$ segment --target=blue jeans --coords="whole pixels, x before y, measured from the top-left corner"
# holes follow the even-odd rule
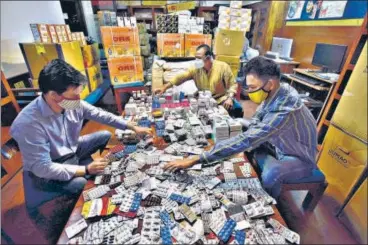
[[[279,160],[275,158],[267,153],[263,151],[256,151],[254,156],[256,160],[262,171],[261,176],[262,182],[265,189],[270,195],[276,199],[280,196],[282,183],[284,183],[289,180],[295,180],[307,177],[311,175],[313,170],[315,167],[303,161],[296,157],[292,156],[284,156]]]
[[[26,206],[29,212],[36,211],[37,207],[41,206],[42,204],[62,195],[78,196],[83,189],[87,181],[86,177],[75,177],[68,181],[62,181],[40,178],[29,171],[23,171],[23,181],[25,194]],[[98,150],[103,150],[111,137],[111,133],[107,131],[100,131],[92,134],[80,136],[77,151],[75,154],[68,157],[54,160],[54,162],[60,162],[58,163],[68,164],[85,166],[91,163],[93,160],[91,156],[93,154]]]

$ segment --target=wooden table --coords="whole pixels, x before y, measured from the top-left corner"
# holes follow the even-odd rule
[[[82,218],[83,218],[81,214],[82,209],[84,202],[83,196],[81,194],[73,210],[65,227],[64,228],[62,233],[57,243],[58,244],[66,244],[69,240],[65,232],[65,228],[73,224]],[[284,220],[275,205],[273,205],[274,215],[270,216],[273,218],[278,221],[285,226],[286,226],[286,224]],[[159,149],[163,149],[168,144],[161,138],[157,138],[157,136],[154,140],[154,145]],[[235,164],[234,169],[235,173],[238,178],[245,178],[242,174],[239,167],[239,164]],[[95,186],[93,181],[89,180],[86,185],[84,189],[85,190],[87,190]],[[233,157],[244,157],[245,160],[248,161],[247,157],[242,153]],[[250,177],[258,177],[257,173],[253,168],[252,170],[252,176]],[[109,143],[111,144],[113,142],[118,142],[114,136],[113,137]],[[218,177],[223,180],[223,174],[220,174]],[[209,141],[211,146],[214,143],[210,140]]]
[[[264,58],[269,59],[273,61],[279,65],[281,73],[291,74],[295,68],[298,68],[300,64],[300,62],[294,61],[290,61],[279,59],[274,59],[268,58],[263,56]]]
[[[124,113],[123,112],[122,104],[120,95],[123,93],[129,93],[137,91],[142,91],[146,89],[146,87],[144,86],[135,86],[137,87],[133,87],[115,88],[114,86],[115,101],[116,99],[117,108],[120,114]]]

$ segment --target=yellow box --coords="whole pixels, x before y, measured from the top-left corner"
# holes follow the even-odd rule
[[[243,47],[245,39],[245,32],[220,29],[216,36],[215,37],[214,51],[216,55],[238,56],[240,56],[243,50]]]
[[[71,65],[76,69],[80,71],[85,69],[84,66],[83,57],[79,42],[77,41],[73,41],[71,42],[67,42],[59,44],[58,44],[60,48],[64,60]]]
[[[185,56],[188,57],[195,57],[197,47],[203,44],[206,44],[210,46],[211,48],[212,42],[212,35],[210,34],[185,34]]]
[[[20,45],[24,58],[26,62],[32,79],[38,79],[40,71],[42,70],[47,63],[54,59],[58,59],[57,44],[47,44],[25,43],[21,43]],[[41,45],[43,47],[43,51],[44,52],[40,53],[38,47]]]
[[[143,73],[143,67],[142,60],[141,56],[121,56],[123,57],[116,58],[112,58],[108,60],[108,66],[110,74],[110,77],[112,85],[116,85],[125,83],[129,82],[142,81],[144,80]]]
[[[142,0],[142,5],[147,6],[147,5],[150,6],[163,6],[167,4],[167,1],[166,0],[162,0],[160,1],[161,0],[154,1],[156,0],[151,1],[153,0],[149,1],[151,0]]]
[[[353,71],[340,101],[333,116],[332,121],[345,130],[346,130],[362,139],[367,141],[367,95],[367,82],[368,78],[367,69],[367,43],[366,43],[357,62]]]
[[[101,69],[99,64],[97,64],[87,68],[86,71],[89,82],[89,88],[92,93],[102,82],[103,77],[102,76]]]
[[[140,48],[138,28],[126,27],[120,27],[102,26],[101,31],[102,42],[104,46],[106,56],[110,54],[108,51],[110,50],[112,57],[115,55],[119,56],[122,55],[140,55]]]
[[[318,165],[322,172],[324,173],[329,184],[325,194],[334,199],[337,203],[342,204],[356,181],[363,171],[366,165],[367,157],[367,146],[360,141],[348,135],[332,125],[329,128],[322,147],[323,147],[318,160]]]
[[[238,77],[237,76],[239,69],[240,64],[240,60],[239,56],[231,56],[217,55],[216,58],[216,60],[222,61],[228,64],[230,67],[234,76],[234,77]]]
[[[184,40],[184,34],[165,33],[165,34],[161,33],[157,33],[157,51],[159,56],[164,57],[184,57],[185,53]]]
[[[84,62],[84,66],[87,68],[92,66],[96,64],[97,63],[99,63],[100,59],[98,44],[96,43],[90,45],[86,45],[82,47],[82,51]]]

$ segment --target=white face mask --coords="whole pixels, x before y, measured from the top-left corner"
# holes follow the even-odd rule
[[[196,59],[194,64],[197,69],[200,69],[204,67],[204,61],[201,59]]]
[[[65,98],[57,104],[59,105],[59,106],[66,110],[74,110],[79,108],[80,107],[80,103],[81,103],[80,99],[76,99],[70,100],[72,99],[65,99]]]

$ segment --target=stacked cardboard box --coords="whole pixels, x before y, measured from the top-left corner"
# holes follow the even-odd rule
[[[125,55],[140,55],[140,50],[139,37],[138,28],[124,27],[118,27],[102,26],[101,29],[102,42],[104,47],[105,54],[107,58],[119,57]]]
[[[84,65],[83,57],[79,42],[75,41],[65,42],[57,44],[47,43],[21,43],[19,44],[23,54],[26,63],[29,70],[30,75],[34,87],[38,87],[38,80],[40,72],[47,63],[54,59],[62,59],[68,63],[77,70],[86,76],[86,73]],[[86,86],[81,95],[81,98],[84,99],[89,93],[89,86]]]
[[[222,29],[231,30],[242,31],[246,32],[249,31],[252,19],[251,10],[252,9],[245,9],[241,8],[241,1],[231,1],[230,4],[230,8],[228,7],[220,6],[219,9],[219,21],[218,28]]]
[[[164,33],[158,33],[157,36],[157,52],[159,56],[164,57],[184,57],[185,52],[184,41],[184,34],[172,34],[167,33],[163,34]]]
[[[125,83],[133,82],[138,81],[144,81],[143,72],[142,60],[141,56],[123,56],[121,57],[108,59],[108,66],[110,74],[110,77],[112,85],[117,85]]]
[[[185,34],[185,56],[188,57],[193,57],[195,56],[197,47],[203,44],[206,44],[210,46],[211,48],[212,39],[212,35],[208,34]]]
[[[143,65],[142,58],[140,55],[140,45],[138,27],[118,27],[102,26],[101,31],[102,41],[107,59],[108,66],[112,85],[117,85],[125,83],[140,81],[144,81],[143,72]]]
[[[178,20],[178,32],[181,33],[186,33],[199,34],[203,33],[204,29],[204,18],[202,17],[192,17],[185,15],[179,15]]]
[[[65,42],[72,41],[69,25],[65,25],[45,24],[30,24],[30,26],[35,42],[48,43],[60,43]]]
[[[240,57],[242,53],[243,48],[245,39],[244,32],[240,31],[236,31],[220,29],[218,33],[216,34],[214,42],[214,52],[216,55],[216,60],[224,61],[226,63],[230,66],[234,76],[236,77],[239,69],[240,61]]]
[[[156,20],[157,32],[160,33],[178,33],[178,15],[173,15],[160,14],[156,15]]]
[[[79,41],[81,46],[82,47],[86,45],[87,45],[86,40],[86,39],[83,32],[73,32],[72,34],[71,32],[71,37],[73,41]]]

